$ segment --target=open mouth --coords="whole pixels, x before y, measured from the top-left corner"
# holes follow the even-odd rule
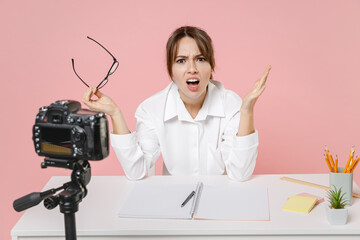
[[[190,79],[186,81],[187,84],[191,86],[195,86],[199,84],[200,81],[196,79]]]

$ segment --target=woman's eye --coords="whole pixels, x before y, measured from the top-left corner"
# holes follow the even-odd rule
[[[203,57],[199,57],[198,60],[198,61],[202,62],[207,60]]]
[[[178,63],[184,63],[186,61],[183,59],[179,59],[175,62]]]

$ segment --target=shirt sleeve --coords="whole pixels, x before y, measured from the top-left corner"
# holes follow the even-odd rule
[[[160,154],[160,149],[159,142],[151,116],[147,113],[141,105],[140,105],[135,114],[137,120],[136,131],[129,134],[121,135],[110,133],[111,143],[116,155],[122,166],[127,177],[131,180],[138,180],[143,178],[151,167],[154,166],[156,161]]]
[[[221,152],[224,163],[226,168],[227,174],[231,179],[239,181],[243,181],[248,180],[251,176],[254,170],[256,163],[257,153],[258,153],[257,149],[259,141],[258,140],[258,133],[256,129],[254,133],[244,136],[236,136],[238,130],[240,118],[240,112],[238,112],[230,119],[229,123],[226,127],[224,133],[222,137],[221,148]]]

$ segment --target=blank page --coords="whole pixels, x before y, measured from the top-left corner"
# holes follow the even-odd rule
[[[207,219],[230,220],[270,220],[269,213],[269,209],[267,189],[266,187],[252,186],[207,186],[205,185],[202,191],[200,201],[198,205],[198,208],[195,214],[195,218]]]
[[[138,218],[165,218],[186,219],[190,219],[190,212],[192,203],[194,198],[193,198],[181,209],[181,205],[190,193],[196,188],[196,184],[177,184],[155,183],[142,183],[134,183],[134,187],[129,193],[121,209],[118,214],[119,217]]]

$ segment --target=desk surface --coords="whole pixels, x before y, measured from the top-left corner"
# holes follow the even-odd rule
[[[121,176],[93,176],[88,186],[88,194],[80,204],[79,210],[76,214],[77,235],[79,239],[118,239],[122,237],[134,239],[147,238],[156,239],[161,237],[181,239],[186,237],[208,239],[208,237],[221,239],[225,237],[234,238],[241,236],[247,236],[253,239],[280,236],[284,236],[288,238],[299,239],[305,235],[315,238],[324,238],[345,236],[349,239],[358,239],[360,235],[360,199],[353,198],[353,204],[349,209],[349,219],[347,225],[333,226],[328,223],[325,211],[325,202],[318,205],[308,214],[293,212],[282,210],[282,206],[289,196],[304,192],[325,197],[325,190],[318,189],[281,180],[279,178],[285,176],[328,186],[329,182],[328,174],[284,175],[255,175],[247,182],[237,182],[229,180],[227,176],[209,176],[191,177],[157,176],[149,177],[141,181],[152,182],[183,183],[195,183],[200,180],[209,185],[256,185],[268,187],[270,214],[270,221],[229,221],[207,220],[178,220],[156,219],[127,219],[117,217],[117,213],[126,197],[129,190],[134,183]],[[64,239],[64,217],[58,207],[52,210],[46,210],[42,203],[37,206],[27,210],[14,227],[11,232],[13,240],[24,239],[37,239],[43,235],[47,239]],[[70,176],[65,177],[52,177],[46,185],[44,190],[60,186],[69,180]],[[360,193],[359,188],[354,182],[354,191]]]

